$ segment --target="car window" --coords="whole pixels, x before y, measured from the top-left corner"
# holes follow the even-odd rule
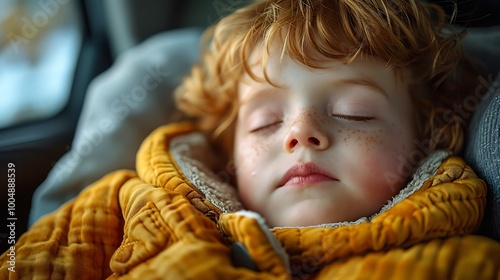
[[[62,0],[32,1],[28,0],[0,0],[0,55],[0,129],[31,120],[47,118],[55,115],[63,109],[69,98],[75,69],[83,35],[81,17],[76,1]]]

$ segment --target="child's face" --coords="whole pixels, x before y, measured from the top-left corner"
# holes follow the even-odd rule
[[[311,69],[297,63],[286,55],[280,63],[279,55],[271,56],[267,68],[271,80],[284,87],[278,89],[266,82],[257,82],[246,75],[239,86],[239,98],[241,103],[236,126],[234,155],[238,188],[241,199],[247,209],[253,210],[262,214],[270,226],[301,226],[335,222],[350,221],[375,213],[402,188],[408,175],[407,159],[414,148],[415,132],[411,99],[405,82],[397,78],[393,70],[388,70],[384,62],[373,59],[358,58],[348,65],[335,61],[330,63],[327,69]],[[257,76],[264,77],[259,63],[252,69]]]

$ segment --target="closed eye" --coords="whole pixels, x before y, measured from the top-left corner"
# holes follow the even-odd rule
[[[277,121],[275,122],[261,126],[258,127],[254,129],[250,130],[250,133],[263,132],[267,130],[271,129],[281,124],[283,122],[281,121]]]
[[[334,117],[339,118],[344,120],[362,122],[366,122],[375,119],[374,117],[364,116],[347,115],[337,114],[333,114]]]

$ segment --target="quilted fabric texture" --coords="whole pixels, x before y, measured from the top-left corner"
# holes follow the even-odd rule
[[[488,238],[470,235],[478,228],[486,201],[486,186],[459,157],[447,158],[436,171],[416,192],[371,220],[359,224],[335,227],[268,228],[258,214],[246,211],[224,213],[205,198],[204,193],[185,177],[172,155],[169,144],[176,136],[193,132],[196,128],[188,123],[164,126],[154,131],[143,143],[137,156],[136,172],[123,170],[110,173],[84,190],[78,197],[38,221],[16,244],[16,272],[9,271],[7,251],[1,257],[0,279],[264,279],[500,279],[500,244]],[[231,244],[237,242],[242,244],[258,269],[253,270],[235,265],[231,258]]]

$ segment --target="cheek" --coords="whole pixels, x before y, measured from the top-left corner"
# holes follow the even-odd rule
[[[236,185],[240,198],[242,202],[245,206],[250,203],[251,197],[252,184],[253,180],[251,178],[255,171],[254,166],[250,163],[254,162],[253,158],[253,154],[250,149],[243,146],[235,145],[235,151],[234,156],[236,172]]]
[[[406,179],[398,175],[398,165],[397,158],[387,156],[387,154],[382,151],[373,151],[374,152],[365,155],[362,161],[360,168],[361,169],[354,179],[360,196],[366,198],[369,202],[376,206],[374,210],[379,209],[381,205],[382,205],[401,190]]]
[[[263,157],[265,157],[271,148],[269,140],[264,140],[258,137],[248,133],[242,132],[241,130],[237,130],[235,138],[234,150],[233,153],[234,157],[242,166],[250,164],[256,160],[260,159]],[[247,161],[251,161],[250,163]]]
[[[384,143],[383,134],[382,130],[373,131],[369,131],[357,129],[343,128],[345,129],[337,129],[340,136],[340,139],[347,148],[356,152],[360,152],[366,155],[367,152],[374,152]]]
[[[253,174],[257,173],[262,165],[262,161],[264,161],[269,149],[265,143],[257,141],[255,141],[249,137],[245,139],[241,140],[237,139],[235,146],[234,156],[237,173],[237,175]]]
[[[234,154],[236,173],[236,182],[240,198],[245,207],[251,210],[255,210],[258,206],[259,196],[261,192],[261,187],[265,178],[266,170],[265,168],[268,167],[267,156],[269,153],[268,145],[262,141],[258,141],[252,137],[247,136],[236,138]]]
[[[412,166],[408,166],[406,159],[411,148],[409,140],[398,133],[388,133],[381,129],[380,130],[351,133],[349,137],[353,138],[354,141],[348,141],[349,148],[357,157],[357,161],[359,165],[357,180],[359,186],[364,186],[367,192],[376,196],[378,195],[382,197],[395,194],[403,187],[412,171]]]
[[[244,142],[242,143],[238,141],[236,142],[234,156],[236,172],[236,176],[238,184],[238,188],[244,182],[249,181],[248,175],[256,172],[255,167],[252,163],[254,163],[256,159],[256,153],[254,148],[248,145]]]

